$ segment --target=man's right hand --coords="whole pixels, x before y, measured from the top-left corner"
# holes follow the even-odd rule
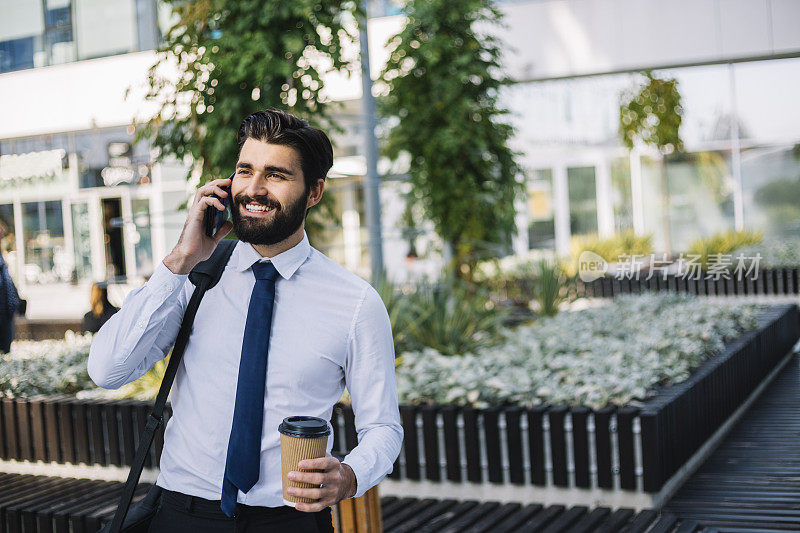
[[[225,221],[219,230],[211,237],[206,236],[203,222],[206,209],[215,209],[224,210],[224,206],[218,198],[214,198],[211,193],[224,198],[228,193],[221,187],[230,185],[230,178],[210,181],[198,189],[188,213],[186,221],[178,242],[172,251],[163,261],[164,265],[175,274],[187,274],[200,262],[209,258],[219,242],[233,228],[230,220]]]

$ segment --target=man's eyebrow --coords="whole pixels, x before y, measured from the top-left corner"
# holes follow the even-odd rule
[[[273,165],[265,165],[264,167],[264,171],[267,172],[277,172],[282,173],[288,175],[295,175],[291,171],[285,168]]]
[[[285,168],[274,165],[265,165],[263,168],[265,172],[277,172],[292,176],[295,174],[289,170]],[[248,162],[237,162],[237,168],[242,168],[246,169],[253,170],[254,166]]]

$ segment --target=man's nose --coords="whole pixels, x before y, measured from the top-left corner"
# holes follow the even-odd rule
[[[244,191],[245,194],[251,197],[262,196],[268,195],[268,189],[267,184],[268,180],[260,176],[256,175],[248,180],[247,184]]]

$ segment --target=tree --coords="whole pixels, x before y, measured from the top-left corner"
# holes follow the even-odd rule
[[[638,144],[654,146],[662,156],[662,222],[664,231],[666,251],[670,252],[669,196],[665,156],[674,152],[681,152],[684,146],[679,133],[683,111],[677,80],[673,78],[667,79],[656,78],[650,71],[644,71],[644,83],[632,91],[624,93],[621,97],[619,131],[622,141],[631,150]]]
[[[168,31],[158,53],[158,59],[149,72],[147,98],[159,104],[158,112],[138,132],[139,138],[147,137],[158,151],[158,161],[172,155],[180,160],[190,156],[199,170],[201,183],[230,175],[238,157],[236,132],[242,119],[254,111],[272,107],[284,109],[319,127],[338,130],[331,114],[332,104],[324,97],[322,75],[329,70],[350,71],[353,67],[343,56],[343,47],[354,39],[344,25],[356,12],[355,3],[343,0],[295,0],[288,2],[273,0],[238,0],[234,2],[219,0],[164,0],[170,6],[176,22]],[[310,236],[321,229],[325,217],[333,216],[333,199],[326,195],[320,204],[321,210],[311,209],[306,227]],[[177,68],[177,77],[164,76],[160,68],[163,63],[174,63]]]
[[[508,146],[514,128],[500,120],[507,112],[498,105],[498,91],[509,81],[500,74],[500,43],[494,36],[479,33],[479,27],[487,28],[500,22],[501,15],[490,0],[409,0],[405,6],[407,22],[403,29],[389,40],[390,56],[381,78],[388,92],[379,103],[382,115],[395,122],[386,139],[385,153],[394,160],[404,151],[410,155],[409,174],[411,189],[406,201],[420,207],[424,217],[432,221],[438,234],[450,248],[453,257],[446,270],[464,279],[471,279],[475,263],[484,256],[507,252],[516,227],[514,199],[525,190],[514,153]]]

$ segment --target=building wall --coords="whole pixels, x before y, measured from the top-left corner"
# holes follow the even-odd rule
[[[518,80],[544,79],[704,63],[718,63],[748,58],[800,53],[800,36],[795,23],[800,19],[800,3],[790,0],[540,0],[535,1],[501,3],[507,29],[498,34],[515,50],[508,53],[506,63],[511,75]]]

